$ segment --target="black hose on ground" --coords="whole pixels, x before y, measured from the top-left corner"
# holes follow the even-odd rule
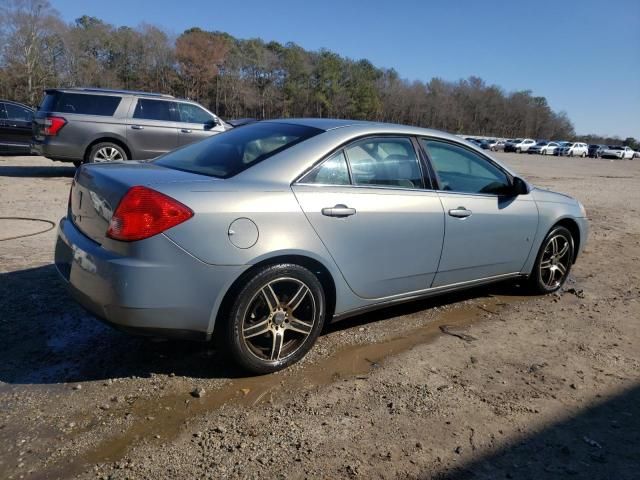
[[[5,241],[13,240],[37,235],[48,232],[53,229],[57,225],[53,222],[45,219],[34,218],[28,217],[0,217],[0,220],[16,220],[38,222],[49,224],[49,225],[46,229],[39,231],[31,233],[10,237],[0,238],[0,242]]]

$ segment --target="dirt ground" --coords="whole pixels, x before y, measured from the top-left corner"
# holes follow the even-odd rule
[[[4,219],[21,216],[54,222],[64,215],[73,168],[38,157],[0,157],[0,316],[0,478],[54,479],[59,478],[475,478],[540,478],[639,479],[640,460],[640,161],[616,161],[496,154],[534,184],[573,195],[585,203],[591,222],[590,240],[562,293],[543,297],[527,296],[518,285],[504,284],[400,306],[331,325],[306,360],[283,373],[247,379],[209,345],[149,340],[114,331],[89,316],[66,295],[51,264],[56,229],[17,239],[7,238],[53,228],[49,222]],[[199,398],[190,393],[197,387],[205,390]]]

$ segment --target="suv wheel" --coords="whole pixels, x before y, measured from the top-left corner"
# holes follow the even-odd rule
[[[226,344],[236,362],[245,369],[257,374],[270,373],[284,368],[302,359],[314,344],[323,327],[325,316],[325,295],[321,284],[316,276],[306,268],[295,264],[280,264],[264,267],[257,271],[239,292],[231,308],[226,327]]]
[[[117,161],[128,160],[127,154],[121,146],[111,142],[102,142],[93,146],[89,154],[87,161],[89,163],[97,163]]]

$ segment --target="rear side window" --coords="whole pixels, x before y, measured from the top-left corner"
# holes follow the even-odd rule
[[[340,150],[312,170],[301,179],[300,183],[331,185],[351,185],[346,159],[343,151]]]
[[[410,140],[406,138],[371,138],[353,143],[344,149],[346,154],[351,170],[354,185],[379,186],[390,186],[406,188],[423,188],[422,175],[417,156],[414,148]]]
[[[0,103],[0,119],[4,119],[8,118],[6,116],[5,105],[4,103]]]
[[[166,167],[221,178],[229,178],[264,160],[322,132],[322,130],[311,127],[275,122],[258,122],[229,130],[171,152],[160,157],[152,162]]]
[[[62,92],[55,92],[51,93],[47,93],[40,107],[40,111],[50,112],[71,113],[89,115],[112,116],[115,112],[121,101],[122,97],[117,96],[97,95]]]
[[[175,102],[145,99],[138,99],[133,118],[164,121],[174,121],[176,106]]]

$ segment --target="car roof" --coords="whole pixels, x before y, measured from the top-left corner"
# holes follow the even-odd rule
[[[363,134],[395,134],[423,136],[433,136],[443,138],[447,138],[459,142],[464,139],[449,133],[437,130],[419,127],[390,123],[369,121],[338,119],[312,118],[292,118],[290,119],[283,119],[265,120],[262,122],[270,122],[285,123],[311,127],[326,131],[345,128],[357,130]]]
[[[3,103],[9,103],[20,106],[26,108],[30,110],[34,110],[33,107],[29,106],[29,105],[14,101],[0,98],[0,102]]]
[[[52,88],[44,90],[46,93],[53,92],[85,93],[92,94],[111,94],[128,95],[174,99],[175,97],[171,95],[159,93],[139,91],[115,89],[80,87],[75,87],[71,88]]]

